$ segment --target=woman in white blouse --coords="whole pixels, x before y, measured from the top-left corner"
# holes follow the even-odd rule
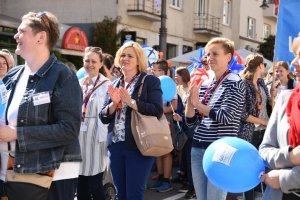
[[[106,145],[107,130],[107,126],[102,123],[98,117],[99,112],[103,105],[110,81],[104,75],[102,51],[100,47],[86,47],[83,61],[87,76],[79,80],[83,93],[82,120],[79,138],[81,148],[82,158],[83,160],[81,164],[78,182],[77,196],[78,200],[98,199],[100,200],[104,199],[103,185],[102,183],[103,175],[108,163],[108,157]]]

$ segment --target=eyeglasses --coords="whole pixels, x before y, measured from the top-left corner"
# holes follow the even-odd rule
[[[49,26],[50,28],[49,20],[47,16],[47,13],[44,11],[42,11],[38,13],[37,12],[36,17],[37,17],[42,20],[41,21],[42,25],[48,30],[49,34],[50,32]]]
[[[95,47],[89,46],[91,47],[86,47],[85,50],[85,52],[92,52],[101,53],[102,55],[102,49],[99,47]]]

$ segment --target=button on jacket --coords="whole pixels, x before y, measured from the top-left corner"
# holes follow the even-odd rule
[[[82,95],[81,90],[76,75],[67,67],[62,63],[57,61],[57,58],[52,54],[47,62],[33,75],[29,76],[26,89],[18,111],[17,122],[17,138],[15,156],[14,171],[18,173],[35,173],[48,170],[57,169],[61,162],[81,161],[80,148],[78,139],[81,117]],[[10,70],[3,80],[8,90],[12,90],[8,102],[8,107],[12,99],[17,82],[24,70],[24,64]],[[50,98],[50,102],[43,102],[35,106],[32,99],[40,94],[49,94]]]

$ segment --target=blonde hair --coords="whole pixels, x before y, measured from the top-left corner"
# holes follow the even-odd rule
[[[205,49],[207,52],[207,48],[213,44],[221,44],[223,48],[225,51],[225,53],[231,53],[231,58],[233,57],[234,53],[234,42],[226,38],[222,37],[216,37],[212,39],[206,44]]]
[[[49,50],[50,50],[55,46],[60,34],[59,25],[57,18],[51,13],[46,11],[43,11],[38,13],[32,12],[30,12],[26,14],[22,17],[22,21],[26,21],[28,22],[28,26],[32,28],[32,29],[35,34],[44,31],[47,33],[48,45]]]
[[[1,49],[3,50],[0,50],[0,57],[4,58],[6,60],[8,67],[7,71],[13,67],[14,65],[14,59],[12,55],[9,51],[10,50],[5,49]]]
[[[133,47],[134,50],[136,54],[137,58],[137,66],[138,72],[146,72],[147,68],[147,60],[144,51],[140,45],[136,42],[126,42],[126,43],[122,45],[119,49],[116,54],[115,59],[114,61],[115,65],[119,65],[120,67],[120,59],[122,52],[123,54],[124,49],[129,47]]]

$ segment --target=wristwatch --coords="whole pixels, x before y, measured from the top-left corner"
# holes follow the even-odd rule
[[[131,99],[131,102],[130,102],[132,106],[136,104],[136,101],[133,99]]]

